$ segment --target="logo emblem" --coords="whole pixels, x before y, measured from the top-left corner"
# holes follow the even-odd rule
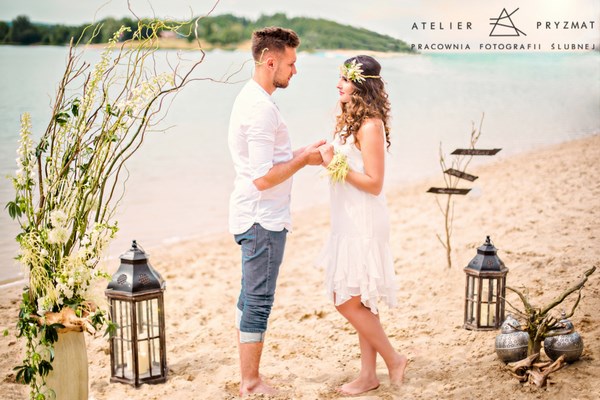
[[[491,37],[505,37],[526,36],[526,34],[517,28],[511,18],[511,16],[519,10],[519,8],[515,9],[512,13],[508,14],[508,13],[504,7],[499,17],[495,18],[490,18],[491,22],[490,23],[493,27],[489,35]]]

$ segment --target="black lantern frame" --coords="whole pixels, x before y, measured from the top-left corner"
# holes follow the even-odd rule
[[[118,326],[116,332],[110,339],[111,373],[110,381],[130,384],[137,387],[144,383],[153,384],[166,382],[167,376],[164,301],[165,282],[157,271],[149,264],[147,255],[138,246],[134,239],[131,249],[121,256],[121,265],[114,275],[105,292],[110,304],[110,314],[112,322]]]
[[[483,246],[478,248],[476,257],[464,269],[466,275],[465,298],[464,328],[471,330],[494,330],[500,327],[505,318],[506,277],[508,269],[497,255],[497,250],[492,243],[488,235]]]

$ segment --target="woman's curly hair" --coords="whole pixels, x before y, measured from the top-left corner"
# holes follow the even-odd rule
[[[362,64],[362,73],[366,76],[377,76],[380,78],[367,78],[361,82],[352,82],[355,89],[351,95],[351,101],[341,104],[341,112],[336,118],[336,127],[335,131],[339,133],[343,144],[349,135],[353,135],[356,143],[358,143],[357,132],[367,118],[378,118],[383,121],[387,145],[388,149],[391,145],[390,136],[389,121],[391,108],[385,88],[384,82],[380,77],[381,65],[372,57],[364,55],[359,55],[345,61],[344,64],[348,64],[354,62]]]

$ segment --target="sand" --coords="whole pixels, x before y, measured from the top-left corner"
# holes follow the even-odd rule
[[[550,386],[541,389],[520,383],[506,373],[494,350],[494,340],[499,331],[477,332],[462,329],[465,276],[462,268],[473,258],[486,235],[490,235],[508,269],[507,284],[528,289],[532,303],[541,307],[577,280],[584,270],[600,263],[599,233],[600,229],[600,134],[510,157],[497,156],[496,161],[469,171],[480,177],[476,184],[482,190],[456,201],[453,239],[453,269],[446,268],[445,253],[435,235],[442,232],[442,216],[436,205],[434,195],[425,192],[432,185],[441,185],[441,177],[405,188],[388,188],[387,193],[392,219],[392,246],[399,283],[399,308],[381,308],[381,320],[394,345],[411,359],[403,387],[395,390],[389,387],[384,363],[377,361],[381,387],[356,399],[596,399],[600,389],[600,270],[593,274],[583,290],[583,299],[571,320],[583,338],[585,347],[580,360],[552,374]],[[239,249],[225,232],[212,238],[149,249],[152,264],[167,280],[166,303],[168,382],[157,385],[144,385],[139,388],[109,382],[110,370],[107,341],[101,337],[87,336],[90,382],[90,399],[236,399],[239,380],[234,324],[234,306],[239,288]],[[328,232],[328,208],[321,207],[294,213],[295,229],[289,237],[262,362],[262,375],[282,391],[278,399],[335,399],[335,388],[355,376],[360,365],[356,334],[323,295],[322,272],[312,264]],[[0,298],[1,330],[8,329],[9,335],[0,338],[0,391],[6,399],[24,399],[28,390],[15,382],[12,369],[21,356],[22,346],[14,337],[20,286],[3,287]],[[517,305],[519,300],[511,294],[508,300]],[[576,295],[564,302],[570,308]],[[113,272],[117,265],[107,267]]]

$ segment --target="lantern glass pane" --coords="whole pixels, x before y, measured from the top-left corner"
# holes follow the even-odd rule
[[[130,303],[113,299],[111,303],[112,321],[118,326],[115,335],[111,338],[113,347],[112,360],[112,374],[117,377],[130,379],[133,378],[131,343],[131,312]]]
[[[492,289],[492,297],[490,300],[491,306],[490,304],[491,310],[490,314],[491,316],[489,326],[496,326],[497,318],[497,311],[498,291],[499,287],[498,284],[498,280],[494,278],[491,282],[492,286],[496,285]]]
[[[156,338],[151,340],[151,344],[150,348],[152,357],[151,359],[152,361],[151,365],[152,367],[151,372],[152,376],[157,376],[161,375],[162,368],[161,367],[160,338]]]
[[[137,335],[139,340],[158,337],[159,333],[158,303],[158,299],[151,299],[138,302],[136,311],[137,317]]]
[[[467,276],[467,300],[466,311],[467,309],[466,322],[469,323],[474,323],[474,293],[475,289],[474,281],[474,277],[470,276]]]
[[[485,303],[487,303],[489,298],[489,289],[488,282],[485,280],[483,280],[482,289],[482,293],[481,300],[482,304]]]
[[[160,376],[163,369],[161,363],[160,329],[159,308],[159,298],[137,301],[135,305],[136,315],[136,331],[137,339],[138,367],[137,369],[140,379]]]
[[[161,361],[160,343],[160,339],[153,339],[152,342],[153,370],[153,374],[160,374],[161,368]],[[155,371],[154,367],[158,368],[156,373]]]
[[[472,277],[468,276],[467,277],[467,285],[466,292],[467,298],[468,300],[472,299],[473,294],[473,290]]]
[[[482,279],[482,292],[481,301],[479,305],[480,313],[480,326],[485,327],[496,326],[498,316],[497,315],[498,311],[497,310],[499,283],[496,279]]]
[[[150,375],[149,374],[151,362],[149,350],[148,345],[148,340],[143,340],[138,342],[138,371],[140,378]]]

